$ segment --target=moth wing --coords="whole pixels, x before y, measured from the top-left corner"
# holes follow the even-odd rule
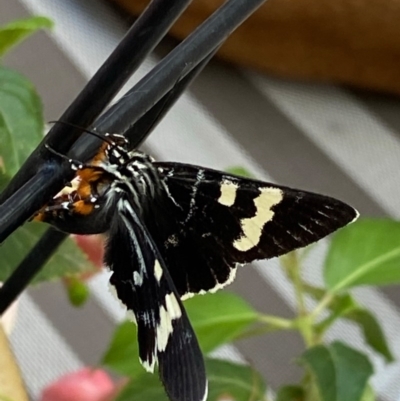
[[[232,281],[235,275],[237,265],[279,256],[317,241],[353,221],[358,215],[354,208],[334,198],[264,182],[240,177],[213,170],[187,164],[158,162],[154,164],[165,187],[166,194],[145,216],[146,223],[161,252],[180,295],[184,298],[194,294],[217,290]]]
[[[116,292],[117,297],[133,314],[138,327],[138,334],[139,354],[141,362],[148,371],[153,371],[156,362],[158,362],[160,378],[170,399],[174,401],[200,401],[206,398],[207,390],[207,383],[203,359],[196,337],[164,262],[150,236],[127,199],[122,198],[117,204],[118,212],[115,216],[109,234],[105,257],[105,262],[113,272],[110,281]]]

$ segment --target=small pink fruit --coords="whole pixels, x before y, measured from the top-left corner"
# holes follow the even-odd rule
[[[43,390],[40,401],[111,401],[117,393],[118,389],[116,385],[105,371],[98,369],[84,368],[80,370],[66,375],[55,382],[51,384]]]

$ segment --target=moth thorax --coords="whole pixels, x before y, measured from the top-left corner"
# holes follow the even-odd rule
[[[106,149],[106,153],[108,160],[109,164],[122,166],[128,162],[130,157],[128,153],[123,147],[119,146],[110,146]]]
[[[137,184],[139,188],[140,194],[144,197],[149,197],[154,198],[155,194],[156,195],[161,184],[156,170],[152,164],[148,163],[137,162],[135,161],[131,166],[133,170],[134,179]]]

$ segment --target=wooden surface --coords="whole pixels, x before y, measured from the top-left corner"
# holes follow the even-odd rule
[[[400,81],[398,77],[398,67],[400,63],[400,33],[398,21],[400,20],[400,2],[396,0],[269,0],[233,34],[219,52],[220,57],[231,62],[256,69],[272,75],[312,81],[318,81],[338,83],[392,93],[400,94]],[[220,5],[225,2],[222,0],[195,0],[171,30],[172,35],[180,39],[184,38]],[[137,16],[148,3],[148,0],[112,0]]]
[[[28,397],[25,391],[20,371],[10,347],[8,339],[4,331],[1,322],[0,324],[0,399],[3,400],[24,401],[28,401]]]

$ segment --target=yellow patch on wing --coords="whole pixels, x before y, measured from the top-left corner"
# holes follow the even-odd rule
[[[233,246],[240,251],[244,252],[249,250],[258,245],[259,241],[261,237],[263,228],[265,224],[273,219],[274,213],[272,207],[280,203],[283,198],[283,194],[281,190],[276,188],[261,188],[259,196],[253,200],[256,208],[256,212],[254,216],[249,218],[245,218],[241,220],[241,226],[243,233],[243,235],[233,243]]]

